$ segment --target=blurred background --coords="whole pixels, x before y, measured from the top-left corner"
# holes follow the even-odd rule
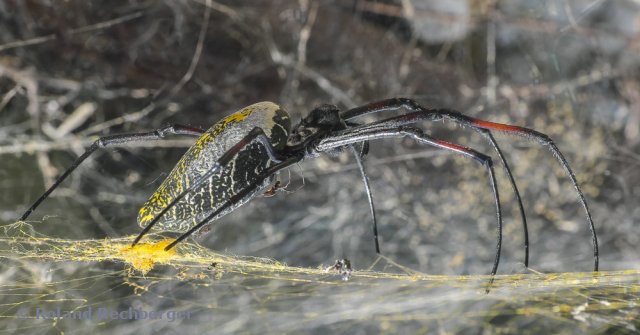
[[[332,103],[344,109],[391,97],[411,97],[425,106],[449,108],[482,119],[528,127],[549,135],[566,156],[588,200],[600,240],[600,270],[633,270],[638,268],[640,177],[640,3],[636,0],[456,1],[403,0],[299,1],[0,1],[0,221],[9,225],[100,135],[151,130],[174,122],[207,128],[226,115],[258,101],[275,101],[290,113],[294,123],[319,104]],[[495,209],[486,171],[474,161],[403,139],[373,141],[366,161],[377,211],[382,254],[390,259],[376,262],[368,205],[355,160],[348,154],[306,161],[279,175],[287,190],[270,197],[258,197],[222,219],[197,243],[225,254],[270,258],[295,267],[327,267],[340,258],[349,258],[354,268],[403,273],[410,270],[439,275],[485,275],[491,271],[496,240]],[[137,234],[136,214],[194,139],[173,137],[162,141],[100,151],[79,168],[28,220],[38,234],[61,239],[97,239]],[[271,330],[340,331],[495,332],[493,317],[455,329],[468,321],[430,323],[375,321],[375,313],[351,317],[340,297],[321,298],[334,287],[321,286],[314,292],[261,278],[260,283],[223,278],[219,285],[234,287],[242,293],[221,297],[214,286],[172,282],[168,287],[186,289],[186,299],[157,293],[155,306],[200,302],[199,318],[209,323],[182,324],[182,331],[218,326],[222,332]],[[593,252],[586,217],[566,174],[551,152],[533,141],[496,133],[522,195],[529,226],[531,270],[546,272],[584,272],[593,270]],[[439,122],[419,125],[432,135],[494,156],[504,213],[504,239],[499,274],[525,273],[522,222],[508,179],[491,146],[473,130]],[[122,271],[122,263],[74,263],[32,264],[6,255],[4,266],[17,268],[0,278],[0,283],[23,287],[44,270],[52,282],[99,275],[106,289],[121,304],[131,303],[133,290],[119,286],[123,279],[103,272]],[[293,300],[299,294],[313,302],[305,312],[334,316],[291,327]],[[146,330],[143,322],[111,325],[82,324],[100,330],[117,328],[124,333],[180,329],[166,323]],[[385,293],[374,283],[368,283],[372,300],[358,303],[384,309]],[[66,322],[53,327],[50,321],[38,324],[39,331],[79,331],[79,324]],[[283,296],[273,305],[251,300],[253,289]],[[396,311],[424,308],[440,294],[432,292]],[[569,315],[570,325],[609,327],[608,321],[582,320]],[[275,310],[285,311],[253,322],[246,315]],[[470,301],[454,297],[448,308],[469,308]],[[9,318],[5,323],[8,331],[21,327]],[[632,318],[619,329],[635,327]],[[363,298],[364,290],[345,296]],[[362,118],[371,121],[390,114]],[[10,307],[2,315],[15,315]]]

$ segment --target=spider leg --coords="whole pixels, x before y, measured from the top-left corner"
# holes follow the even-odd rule
[[[378,237],[377,220],[375,212],[375,208],[372,196],[371,188],[364,164],[364,159],[369,151],[369,141],[365,141],[360,144],[362,144],[359,153],[353,145],[350,146],[357,162],[367,196],[373,227],[374,241],[376,253],[380,254],[379,240]],[[360,126],[361,124],[349,121],[345,121],[345,124],[350,127]]]
[[[413,123],[421,121],[433,121],[445,118],[480,132],[487,131],[491,135],[490,131],[494,130],[521,137],[535,140],[540,144],[549,148],[567,174],[577,194],[580,202],[585,212],[590,232],[591,232],[594,258],[594,271],[598,271],[599,255],[597,236],[594,223],[584,195],[579,186],[575,176],[566,159],[551,139],[546,135],[531,129],[517,126],[497,123],[481,120],[464,115],[456,111],[445,109],[432,109],[423,107],[413,100],[405,98],[393,98],[372,103],[345,111],[340,115],[346,120],[371,113],[386,111],[395,111],[403,108],[410,111],[415,112],[377,122],[371,125],[392,121],[399,125]],[[489,139],[498,153],[509,176],[512,181],[511,172],[494,140],[492,135]],[[525,214],[514,181],[512,186],[516,194],[522,214]],[[526,231],[525,237],[529,235]]]
[[[413,111],[419,111],[424,113],[424,119],[430,121],[440,120],[444,117],[436,114],[431,114],[433,110],[424,108],[412,100],[401,98],[395,98],[372,103],[349,110],[343,113],[342,117],[349,119],[361,116],[366,114],[387,111],[394,111],[403,108]],[[479,133],[487,139],[496,152],[508,177],[518,205],[522,222],[524,233],[524,244],[525,254],[524,261],[525,267],[528,267],[529,259],[529,247],[528,228],[526,216],[520,193],[508,163],[491,132],[484,128],[473,127],[473,129]],[[460,119],[449,119],[459,124],[467,125],[467,123],[462,123]],[[380,123],[390,120],[397,119],[392,118],[380,121]],[[422,120],[408,121],[408,123],[418,122]],[[355,124],[354,122],[346,121],[349,124]],[[396,118],[404,118],[402,115]]]
[[[441,115],[460,124],[469,126],[476,130],[479,129],[487,131],[492,138],[490,130],[503,132],[508,134],[530,139],[533,139],[543,146],[548,147],[564,169],[570,180],[579,198],[579,200],[584,209],[592,236],[593,251],[594,259],[594,271],[598,271],[599,261],[599,255],[597,235],[591,214],[587,204],[586,199],[582,191],[578,185],[577,180],[568,162],[556,145],[547,135],[534,130],[522,127],[491,122],[477,119],[466,116],[454,111],[443,110],[435,112]],[[501,155],[500,150],[496,147],[497,152]],[[510,173],[510,178],[513,179]]]
[[[496,274],[500,258],[502,238],[502,213],[499,198],[499,194],[492,161],[490,157],[466,147],[436,139],[426,134],[421,130],[416,128],[400,126],[396,126],[392,124],[373,124],[338,132],[320,141],[315,148],[317,151],[322,152],[360,142],[378,139],[398,137],[408,137],[412,138],[420,143],[431,145],[437,148],[443,149],[458,153],[474,159],[483,165],[487,170],[490,178],[490,182],[494,195],[496,210],[496,215],[498,223],[497,230],[497,238],[496,253],[491,275]]]
[[[51,187],[44,192],[20,218],[21,221],[26,220],[31,213],[71,174],[75,169],[93,153],[100,148],[123,146],[131,142],[158,140],[162,139],[167,135],[178,135],[201,136],[205,131],[199,128],[181,125],[171,125],[152,131],[147,132],[111,135],[98,138],[83,154],[76,159],[70,167],[61,174]]]
[[[282,157],[276,152],[263,130],[259,127],[255,127],[248,134],[229,149],[215,162],[213,167],[204,174],[195,180],[191,185],[178,195],[159,213],[153,219],[139,234],[133,242],[131,246],[135,246],[146,233],[158,222],[160,218],[182,198],[193,190],[201,186],[208,181],[208,179],[229,163],[229,161],[244,148],[255,140],[261,142],[266,149],[270,159],[276,163],[282,162]]]
[[[296,163],[303,159],[303,155],[298,155],[286,159],[270,167],[259,174],[255,182],[249,185],[233,196],[212,213],[185,233],[180,236],[170,244],[163,249],[167,251],[208,223],[216,219],[218,215],[228,208],[242,200],[246,196],[256,189],[260,185],[269,177],[275,173]]]
[[[492,134],[489,130],[482,129],[478,129],[474,128],[487,138],[496,152],[508,177],[519,208],[520,213],[522,221],[524,233],[524,243],[525,255],[524,264],[528,269],[529,257],[529,247],[528,226],[524,208],[520,193],[510,168],[501,150]]]
[[[351,148],[359,168],[359,169],[368,199],[369,207],[373,225],[373,230],[376,253],[380,254],[380,250],[378,237],[377,220],[375,212],[375,208],[371,190],[368,176],[367,176],[363,160],[366,154],[365,149],[368,150],[368,141],[362,142],[362,149],[359,153],[354,145],[350,145],[350,149]]]
[[[363,160],[368,153],[369,151],[369,143],[368,141],[364,141],[363,143],[362,141],[362,145],[359,155]],[[360,126],[363,124],[349,121],[345,121],[345,125],[346,125],[349,127],[355,127]]]

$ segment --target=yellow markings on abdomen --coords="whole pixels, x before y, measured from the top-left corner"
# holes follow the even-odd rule
[[[231,124],[242,122],[255,112],[260,111],[267,112],[273,114],[281,107],[272,102],[264,101],[266,102],[260,102],[246,107],[224,118],[218,122],[209,130],[202,135],[194,145],[194,147],[201,150],[208,143],[215,138],[227,128]]]
[[[139,209],[138,222],[139,226],[143,228],[172,201],[177,194],[179,194],[189,187],[189,176],[185,174],[189,165],[200,158],[203,152],[207,147],[209,143],[213,141],[231,125],[242,122],[255,112],[260,112],[266,114],[265,120],[271,120],[280,107],[274,103],[265,101],[248,106],[226,117],[219,121],[202,135],[184,155],[177,164],[160,187],[156,190],[145,204]]]

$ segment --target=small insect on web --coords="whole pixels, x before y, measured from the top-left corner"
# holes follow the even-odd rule
[[[348,281],[352,273],[351,262],[347,259],[340,259],[335,261],[333,265],[326,268],[325,272],[335,271],[339,273],[340,274],[343,281]]]
[[[447,120],[472,129],[484,136],[495,150],[507,174],[520,209],[524,229],[525,264],[528,268],[529,247],[526,217],[520,194],[508,164],[492,133],[496,131],[533,140],[550,149],[565,170],[585,211],[593,245],[594,271],[598,270],[598,243],[595,228],[586,200],[566,159],[548,136],[531,129],[481,120],[466,116],[454,110],[426,108],[411,99],[391,98],[340,112],[336,106],[325,104],[314,109],[292,128],[289,115],[279,106],[271,102],[256,103],[226,117],[207,130],[181,125],[172,125],[154,131],[101,137],[90,146],[20,218],[24,220],[88,157],[99,148],[126,145],[131,142],[159,140],[169,135],[181,135],[198,137],[193,146],[189,148],[157,190],[141,208],[138,215],[138,223],[143,229],[131,245],[136,245],[152,227],[183,233],[164,248],[168,251],[181,241],[265,191],[269,194],[280,186],[271,187],[276,173],[303,160],[348,149],[354,153],[367,192],[373,227],[373,232],[376,252],[380,253],[375,208],[363,159],[368,151],[370,141],[389,138],[408,137],[419,143],[460,154],[477,161],[486,169],[495,202],[497,244],[491,275],[496,274],[500,259],[502,240],[502,212],[492,159],[488,156],[469,148],[432,137],[413,125],[427,121]],[[405,113],[368,123],[357,123],[352,120],[367,114],[401,110]]]

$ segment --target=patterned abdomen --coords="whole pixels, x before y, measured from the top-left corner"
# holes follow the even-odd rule
[[[256,127],[262,128],[277,152],[285,146],[290,131],[290,120],[288,114],[276,104],[269,102],[260,102],[245,108],[223,119],[207,130],[183,156],[157,190],[141,208],[138,217],[139,226],[144,227],[181,193],[212,168],[218,159]],[[257,141],[253,141],[239,152],[226,166],[200,186],[194,189],[182,198],[159,219],[155,227],[168,231],[186,231],[213,212],[231,197],[256,180],[258,175],[273,164],[264,146]],[[237,204],[222,212],[218,217],[223,216],[244,203],[261,191],[272,181],[268,177],[263,184]]]

